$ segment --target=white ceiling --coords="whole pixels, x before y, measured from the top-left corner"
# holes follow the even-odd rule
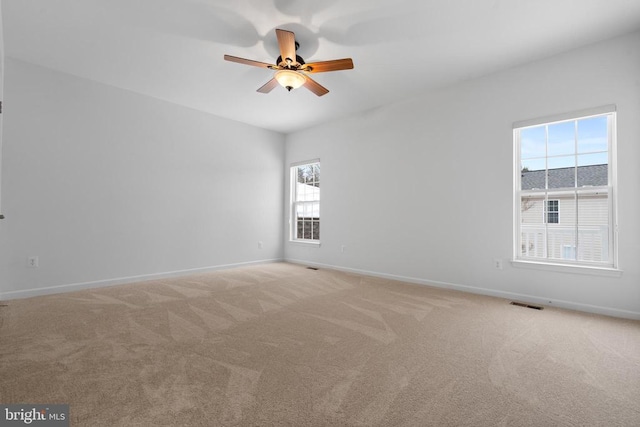
[[[640,29],[640,0],[2,0],[5,51],[7,56],[264,128],[286,133],[400,100],[435,88],[521,64]],[[271,78],[273,71],[224,61],[223,53],[273,63],[278,54],[274,28],[284,28],[295,32],[300,45],[298,53],[308,62],[352,57],[356,67],[352,70],[314,74],[314,79],[331,91],[320,98],[303,88],[290,92],[278,87],[269,94],[259,94],[255,90]]]

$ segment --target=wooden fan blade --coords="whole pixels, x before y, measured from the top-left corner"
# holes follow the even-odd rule
[[[247,59],[233,56],[229,55],[224,55],[224,59],[228,61],[253,66],[264,68],[276,69],[279,68],[275,65],[257,61]]]
[[[336,71],[350,69],[354,68],[353,62],[351,58],[346,58],[342,59],[318,62],[312,63],[308,63],[304,65],[301,69],[306,72],[312,73],[323,72]]]
[[[303,86],[318,96],[322,96],[329,92],[329,90],[322,86],[318,83],[309,77],[305,75],[305,82]]]
[[[265,84],[257,90],[257,92],[264,93],[268,93],[273,90],[277,85],[278,87],[278,81],[274,78],[270,80]]]
[[[292,63],[296,63],[296,55],[295,38],[295,34],[292,32],[280,29],[276,29],[277,40],[280,50],[281,57],[283,62],[286,62],[286,58],[291,59]]]

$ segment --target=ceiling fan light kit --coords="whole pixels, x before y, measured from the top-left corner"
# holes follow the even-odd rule
[[[353,62],[351,58],[317,62],[307,64],[301,56],[296,55],[296,51],[299,45],[295,40],[295,33],[280,29],[276,29],[276,34],[280,51],[280,55],[276,61],[277,65],[247,59],[228,55],[223,55],[225,60],[258,67],[271,69],[276,71],[272,79],[262,86],[257,91],[261,93],[268,93],[279,84],[289,91],[303,86],[318,96],[324,95],[330,91],[325,88],[307,75],[309,73],[336,71],[348,69],[353,69]]]
[[[274,76],[280,85],[290,91],[293,89],[296,89],[302,86],[305,82],[305,77],[301,73],[297,71],[289,70],[285,69],[276,71]]]

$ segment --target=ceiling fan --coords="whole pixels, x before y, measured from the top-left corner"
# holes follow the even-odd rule
[[[295,36],[293,32],[280,29],[275,29],[280,52],[280,56],[276,60],[276,65],[242,58],[229,55],[224,55],[225,60],[242,64],[271,69],[276,71],[273,78],[256,91],[267,94],[279,84],[289,91],[303,86],[318,96],[324,95],[330,91],[309,77],[309,73],[336,71],[355,68],[351,58],[308,63],[295,53],[299,45],[295,40]]]

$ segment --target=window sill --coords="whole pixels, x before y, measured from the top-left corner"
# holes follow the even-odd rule
[[[322,242],[318,241],[306,240],[289,240],[289,243],[297,245],[309,246],[314,247],[320,247]]]
[[[622,270],[615,268],[580,265],[562,264],[536,261],[514,260],[509,261],[513,267],[559,272],[578,274],[593,275],[611,277],[621,277],[623,272]]]

